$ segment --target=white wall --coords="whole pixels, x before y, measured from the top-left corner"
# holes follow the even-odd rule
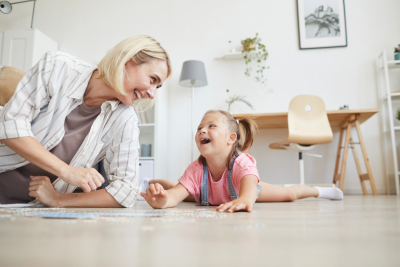
[[[346,0],[346,11],[348,47],[326,49],[298,50],[297,9],[295,0],[225,0],[181,1],[177,0],[119,1],[89,0],[83,1],[37,0],[34,26],[59,43],[59,49],[82,58],[90,63],[98,63],[107,50],[124,38],[138,34],[146,34],[155,37],[169,53],[173,63],[173,73],[168,82],[169,98],[169,147],[170,159],[167,179],[177,180],[190,162],[190,89],[178,86],[182,62],[191,58],[205,61],[209,85],[201,88],[196,88],[196,112],[195,119],[197,123],[207,109],[226,109],[227,89],[235,94],[246,95],[248,100],[255,106],[257,112],[273,112],[286,111],[290,100],[298,94],[314,94],[323,98],[328,109],[333,110],[344,104],[349,104],[351,109],[377,108],[379,104],[377,98],[377,82],[375,70],[375,60],[382,49],[386,49],[391,58],[394,45],[400,44],[399,17],[400,0]],[[262,130],[255,141],[252,151],[257,160],[262,180],[271,183],[293,183],[297,181],[297,155],[293,152],[270,150],[267,144],[287,138],[287,130]],[[273,89],[273,93],[265,93],[257,83],[244,75],[244,64],[242,60],[231,61],[214,59],[229,49],[228,39],[238,46],[241,39],[254,36],[257,31],[271,53],[268,59],[268,88]],[[363,132],[373,172],[379,192],[385,192],[385,180],[384,165],[381,148],[379,115],[376,115],[361,126]],[[305,157],[306,183],[329,183],[332,179],[338,135],[330,145],[321,146],[313,152],[325,155],[323,159]],[[350,156],[348,164],[344,189],[348,192],[360,194],[361,190],[354,162]],[[0,23],[0,30],[28,28],[30,24],[30,14],[22,19]],[[232,112],[239,113],[252,112],[248,107],[236,103]]]

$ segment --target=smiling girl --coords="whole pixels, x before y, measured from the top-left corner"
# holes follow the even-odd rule
[[[241,152],[251,147],[255,131],[257,127],[254,121],[247,119],[236,120],[227,112],[220,110],[216,111],[208,111],[204,116],[197,130],[195,140],[201,156],[189,165],[184,174],[179,180],[178,184],[174,186],[169,180],[157,180],[151,181],[145,193],[141,193],[142,197],[154,208],[163,208],[174,207],[183,200],[193,200],[204,205],[219,205],[216,210],[222,212],[226,211],[231,212],[242,210],[250,212],[255,202],[273,202],[292,201],[309,197],[316,197],[332,199],[343,199],[343,194],[341,190],[336,188],[314,188],[303,185],[296,185],[289,187],[281,187],[265,183],[260,181],[255,159],[251,155]],[[246,134],[243,145],[239,142],[242,138],[239,131],[239,124],[243,124]]]

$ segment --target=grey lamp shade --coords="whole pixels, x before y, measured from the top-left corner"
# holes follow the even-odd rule
[[[195,87],[200,87],[205,86],[208,84],[205,70],[205,66],[203,62],[202,61],[194,60],[184,61],[182,68],[182,70],[179,83],[181,86],[190,87],[194,86]]]

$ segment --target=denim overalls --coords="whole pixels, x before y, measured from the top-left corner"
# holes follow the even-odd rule
[[[201,187],[201,205],[209,206],[210,205],[208,201],[208,169],[207,164],[203,165],[203,175]],[[228,179],[228,186],[231,200],[234,200],[238,198],[238,195],[235,190],[232,181],[232,175],[234,162],[237,157],[238,156],[234,156],[231,163],[229,168]],[[262,185],[258,184],[257,191],[257,198],[259,194],[260,192],[261,186]],[[240,153],[242,152],[238,151],[238,155],[242,154]]]

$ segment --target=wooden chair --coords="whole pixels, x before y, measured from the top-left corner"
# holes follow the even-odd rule
[[[9,66],[0,66],[0,106],[4,106],[7,103],[14,93],[17,86],[19,82],[23,77],[25,74],[25,72],[17,68]]]
[[[299,183],[304,185],[304,163],[302,157],[303,152],[311,150],[317,145],[331,142],[333,138],[333,134],[328,119],[324,103],[322,99],[316,96],[308,95],[299,95],[292,99],[289,106],[288,117],[288,123],[289,137],[284,141],[270,144],[270,149],[284,149],[297,151],[299,154]],[[308,155],[322,157],[322,156],[310,154]]]

